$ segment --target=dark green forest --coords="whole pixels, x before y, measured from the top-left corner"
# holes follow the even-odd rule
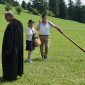
[[[28,12],[35,14],[30,8],[31,5],[36,11],[37,11],[41,14],[48,14],[46,15],[50,16],[63,19],[73,20],[78,22],[85,23],[85,5],[82,5],[81,0],[76,0],[76,3],[75,3],[71,0],[67,0],[69,1],[67,6],[64,0],[47,0],[49,1],[43,0],[29,0],[31,1],[27,3],[23,0],[21,6],[18,1],[10,0],[0,0],[0,4],[7,4],[8,3],[15,7],[20,5],[23,9],[28,10]]]

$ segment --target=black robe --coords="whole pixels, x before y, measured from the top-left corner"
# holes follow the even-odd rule
[[[2,64],[3,74],[3,78],[7,80],[16,80],[17,79],[17,75],[22,76],[23,72],[23,26],[21,22],[16,19],[12,19],[8,25],[5,31],[3,40],[2,53]],[[10,53],[7,53],[8,52]]]

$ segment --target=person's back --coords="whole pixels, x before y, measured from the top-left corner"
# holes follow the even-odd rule
[[[18,56],[17,54],[18,60],[18,70],[19,68],[17,75],[20,75],[20,77],[23,73],[23,61],[22,63],[23,57],[23,27],[22,23],[18,20],[17,19],[13,19],[11,23],[13,24],[15,31],[15,38],[16,36],[15,41],[16,44],[15,45],[15,50],[19,51],[18,52]]]
[[[19,21],[14,18],[13,18],[9,20],[9,16],[5,14],[6,20],[10,22],[7,27],[5,32],[3,40],[2,53],[2,60],[3,74],[4,79],[9,80],[13,80],[17,79],[17,75],[22,76],[23,72],[23,27],[20,21]],[[8,12],[7,12],[8,14],[10,13]]]

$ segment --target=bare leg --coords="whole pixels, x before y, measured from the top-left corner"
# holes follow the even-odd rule
[[[32,59],[31,58],[32,51],[29,51],[28,54],[28,59]]]

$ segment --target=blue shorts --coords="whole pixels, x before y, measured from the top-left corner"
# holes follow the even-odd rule
[[[33,34],[32,39],[32,41],[30,41],[26,40],[26,50],[29,51],[33,51],[35,47],[34,46],[34,42],[35,38]]]
[[[34,41],[30,41],[26,40],[26,50],[29,51],[33,51],[34,49]]]

